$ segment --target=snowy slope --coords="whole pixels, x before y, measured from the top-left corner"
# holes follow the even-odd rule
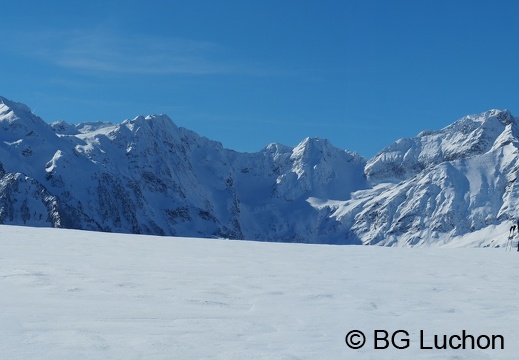
[[[503,249],[466,249],[430,248],[398,249],[362,246],[332,246],[178,238],[114,234],[58,229],[0,226],[0,308],[0,352],[2,358],[14,360],[29,359],[240,359],[314,360],[319,359],[450,359],[465,360],[516,359],[519,348],[516,338],[519,309],[517,301],[517,276],[519,265],[517,252],[507,252]],[[424,346],[432,346],[434,335],[460,335],[464,330],[473,335],[502,335],[505,349],[420,350],[420,330],[424,331]],[[411,346],[406,349],[374,350],[373,330],[407,330]],[[362,350],[350,350],[345,343],[345,334],[354,329],[363,330],[368,338]],[[495,229],[502,238],[508,229]],[[479,234],[479,241],[484,241],[485,234]]]
[[[0,163],[4,169],[0,175],[0,223],[7,224],[60,227],[126,233],[336,244],[372,244],[392,246],[412,246],[447,242],[476,231],[510,225],[519,215],[519,191],[517,187],[519,132],[517,121],[508,110],[492,110],[481,114],[467,116],[440,130],[423,132],[414,138],[400,139],[368,161],[353,152],[336,148],[325,139],[307,138],[294,148],[274,143],[255,153],[241,153],[226,149],[219,143],[177,126],[165,115],[140,116],[119,124],[91,122],[73,125],[62,122],[48,124],[33,114],[27,106],[0,97]],[[493,238],[477,246],[494,246]]]

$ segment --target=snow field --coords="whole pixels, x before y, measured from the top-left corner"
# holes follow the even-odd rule
[[[0,225],[0,357],[7,359],[297,359],[516,359],[519,349],[517,342],[519,253],[496,249],[395,248],[289,244],[144,236]],[[419,342],[420,329],[424,331],[427,345],[431,345],[432,335],[459,334],[464,330],[473,335],[502,335],[505,340],[505,350],[421,350]],[[374,350],[373,330],[405,330],[409,332],[410,346],[406,349]],[[348,349],[343,338],[350,330],[362,330],[367,336],[366,346],[359,350]]]

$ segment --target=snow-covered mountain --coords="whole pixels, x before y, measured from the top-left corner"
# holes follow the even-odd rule
[[[368,161],[355,153],[333,147],[326,139],[307,138],[294,148],[273,143],[257,153],[241,153],[223,148],[221,144],[176,126],[166,115],[142,116],[119,123],[48,124],[33,114],[27,106],[0,97],[0,214],[0,223],[39,226],[63,227],[114,232],[299,242],[352,244],[411,245],[448,241],[454,237],[502,223],[517,216],[518,192],[515,182],[517,171],[517,120],[507,111],[492,110],[480,115],[468,116],[441,130],[422,132],[415,138],[398,140]]]
[[[348,201],[319,204],[318,208],[331,210],[333,217],[349,230],[348,236],[368,244],[401,245],[431,244],[448,241],[453,238],[519,218],[519,196],[516,179],[519,168],[518,153],[518,129],[516,119],[507,111],[492,110],[482,114],[467,116],[441,130],[423,132],[414,138],[397,140],[366,163],[365,172],[371,188],[355,192]],[[493,245],[497,239],[490,237],[485,245]]]
[[[356,154],[334,148],[327,140],[306,139],[294,149],[274,143],[256,154],[239,153],[223,148],[221,144],[176,126],[166,115],[140,117],[117,124],[105,123],[86,123],[74,125],[58,122],[49,125],[33,114],[27,106],[0,97],[0,160],[5,170],[1,183],[0,199],[5,203],[0,209],[0,220],[6,224],[66,227],[115,232],[256,239],[283,241],[314,242],[339,241],[327,231],[321,231],[319,213],[306,202],[308,196],[328,196],[339,199],[348,199],[351,192],[366,186],[363,170],[366,161]],[[22,212],[11,204],[24,203]],[[15,187],[12,183],[14,178],[19,179]],[[42,213],[45,206],[51,210]],[[23,181],[25,188],[17,184]]]

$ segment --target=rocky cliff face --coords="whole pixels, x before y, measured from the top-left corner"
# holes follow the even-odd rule
[[[402,139],[387,147],[368,162],[356,153],[335,148],[327,140],[308,138],[293,148],[273,143],[257,153],[240,153],[223,148],[221,144],[176,126],[166,115],[139,117],[119,123],[86,123],[73,125],[62,122],[48,124],[33,114],[27,106],[0,97],[0,223],[74,228],[118,232],[295,242],[397,245],[431,244],[518,217],[519,192],[516,185],[518,132],[516,119],[507,111],[494,110],[478,115],[467,116],[440,131],[424,131],[414,138]]]

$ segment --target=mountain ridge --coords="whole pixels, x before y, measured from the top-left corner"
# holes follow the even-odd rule
[[[490,110],[481,114],[466,116],[441,130],[423,131],[413,138],[401,139],[383,149],[371,159],[366,159],[355,152],[336,148],[327,139],[305,138],[295,147],[272,143],[255,153],[242,153],[224,148],[220,143],[178,126],[166,115],[139,116],[119,123],[95,122],[71,124],[62,121],[48,124],[31,112],[28,106],[0,97],[0,161],[4,169],[0,179],[0,223],[22,225],[64,227],[115,232],[293,242],[340,244],[374,244],[390,246],[429,245],[516,218],[519,192],[515,183],[519,132],[516,118],[507,110]]]

